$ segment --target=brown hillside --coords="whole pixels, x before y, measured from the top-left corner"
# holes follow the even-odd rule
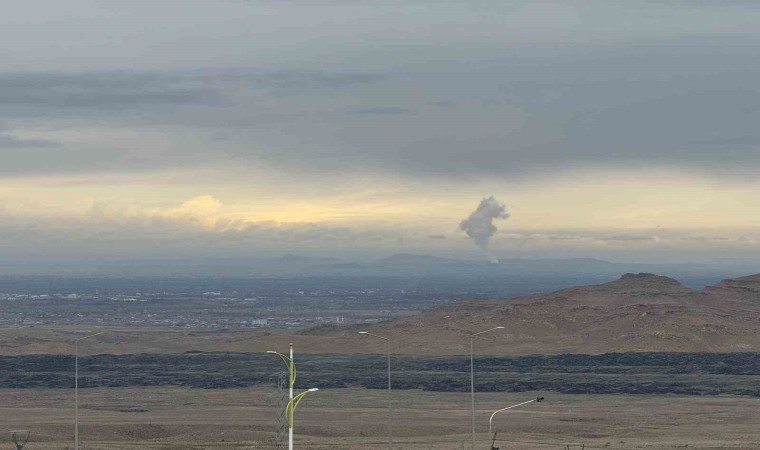
[[[705,351],[709,352],[760,351],[760,276],[725,281],[702,292],[694,292],[671,278],[649,274],[626,274],[618,280],[600,285],[569,288],[555,292],[508,300],[468,300],[432,310],[417,316],[402,318],[372,327],[371,332],[393,337],[399,353],[434,354],[460,354],[469,352],[468,331],[479,331],[498,326],[506,327],[478,338],[475,348],[477,353],[498,354],[568,353],[596,353],[630,351]],[[380,351],[381,343],[365,342]],[[357,331],[343,329],[342,335]]]
[[[705,289],[704,293],[711,298],[715,299],[719,299],[725,302],[730,302],[736,306],[742,306],[751,308],[756,307],[760,308],[760,274],[740,278],[723,280],[718,284]]]

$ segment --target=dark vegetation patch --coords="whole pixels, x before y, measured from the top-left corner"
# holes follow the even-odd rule
[[[540,390],[571,393],[608,394],[654,394],[709,395],[730,394],[760,397],[760,353],[637,353],[632,352],[597,355],[560,355],[509,357],[476,357],[476,390],[514,392]],[[198,388],[231,388],[273,383],[284,367],[280,359],[270,355],[255,353],[217,353],[189,352],[184,354],[164,354],[98,355],[81,357],[79,361],[80,387],[179,386]],[[359,386],[380,389],[387,388],[385,355],[303,355],[297,357],[298,371],[297,386],[316,386],[324,388]],[[435,391],[469,391],[469,357],[424,357],[398,356],[393,358],[393,384],[395,389],[419,389]],[[71,388],[74,383],[74,357],[67,355],[0,356],[0,388]]]

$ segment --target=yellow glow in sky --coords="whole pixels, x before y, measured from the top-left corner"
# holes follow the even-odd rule
[[[217,219],[237,222],[306,222],[359,225],[369,223],[401,224],[434,232],[453,232],[482,197],[493,195],[508,207],[511,217],[501,229],[617,229],[624,230],[653,228],[706,229],[752,229],[760,225],[760,183],[717,183],[708,178],[664,173],[594,173],[567,175],[558,178],[516,182],[489,180],[471,184],[444,180],[395,180],[389,183],[378,179],[342,181],[338,187],[324,180],[310,185],[285,179],[275,183],[264,174],[221,173],[189,171],[130,175],[9,178],[0,180],[0,201],[7,214],[44,218],[85,216],[96,207],[110,214],[161,214],[176,218],[201,216],[208,227]]]

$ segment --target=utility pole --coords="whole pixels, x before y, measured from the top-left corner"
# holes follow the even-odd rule
[[[499,329],[503,329],[503,326],[496,327],[479,332],[476,333],[470,332],[470,371],[471,393],[471,410],[472,432],[472,450],[474,450],[476,445],[475,424],[475,406],[474,383],[474,361],[473,342],[475,337],[482,334]]]
[[[391,372],[391,341],[389,338],[364,331],[360,331],[359,334],[371,336],[386,341],[387,349],[387,367],[388,407],[388,448],[392,450],[393,443],[392,420],[392,395]]]
[[[89,338],[99,335],[104,334],[104,332],[99,332],[82,337],[75,340],[75,450],[80,450],[79,441],[78,411],[78,346],[80,341]]]

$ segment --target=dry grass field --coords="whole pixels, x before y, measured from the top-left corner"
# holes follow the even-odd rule
[[[500,437],[497,446],[503,449],[566,448],[566,444],[585,444],[585,448],[760,448],[760,399],[741,397],[704,397],[605,395],[569,395],[546,393],[546,401],[503,413],[494,420]],[[148,388],[81,389],[80,394],[80,437],[86,449],[272,449],[276,392],[273,388],[220,389]],[[358,389],[323,390],[307,397],[297,412],[296,423],[297,449],[387,449],[385,391]],[[440,393],[417,391],[394,392],[394,449],[470,449],[470,414],[468,393]],[[73,389],[3,389],[0,393],[4,401],[0,407],[0,429],[30,428],[33,434],[27,449],[73,449]],[[531,398],[539,393],[477,393],[478,448],[489,449],[487,428],[490,411]],[[12,449],[4,438],[0,449]]]

